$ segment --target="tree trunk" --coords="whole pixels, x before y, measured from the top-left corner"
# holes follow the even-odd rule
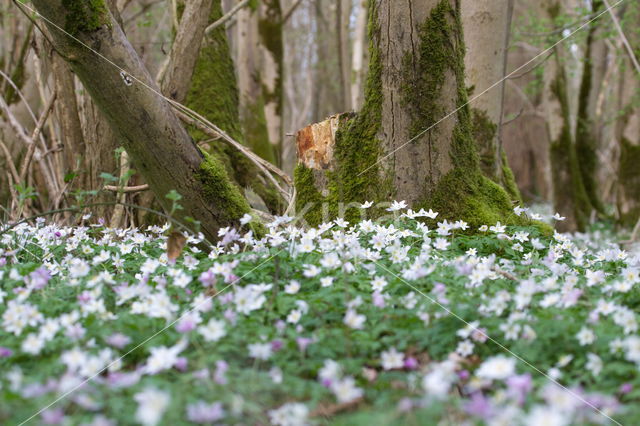
[[[578,160],[575,142],[574,117],[572,106],[573,93],[566,67],[569,61],[567,53],[562,45],[557,45],[554,50],[553,57],[547,64],[544,77],[545,85],[544,94],[548,129],[551,141],[550,154],[553,183],[553,195],[555,211],[566,217],[565,221],[558,223],[557,228],[563,232],[584,231],[589,223],[592,207],[586,192]],[[549,0],[549,14],[552,20],[556,20],[563,11],[559,4]]]
[[[340,73],[340,89],[343,107],[343,111],[348,111],[353,108],[350,95],[351,91],[350,38],[350,32],[349,27],[351,11],[351,6],[352,0],[337,0],[336,9],[336,30],[337,34],[336,39],[338,43],[337,48]]]
[[[146,180],[164,207],[169,210],[173,203],[165,197],[170,191],[175,190],[183,197],[180,203],[184,209],[176,212],[177,218],[183,220],[188,216],[200,222],[202,230],[208,238],[216,239],[219,227],[239,224],[238,219],[250,209],[248,205],[235,186],[231,184],[223,167],[211,157],[206,157],[198,149],[171,110],[169,104],[158,95],[158,90],[149,74],[104,3],[98,0],[87,4],[79,0],[64,3],[60,0],[34,0],[34,4],[39,13],[55,23],[105,57],[116,63],[141,82],[134,81],[129,85],[118,71],[101,58],[55,28],[50,26],[55,47],[68,62],[107,119],[111,127],[119,137],[137,169]],[[143,87],[142,83],[152,88]]]
[[[264,108],[265,102],[261,82],[260,37],[258,29],[258,12],[248,7],[238,12],[237,31],[237,61],[240,114],[240,119],[247,143],[255,153],[274,164],[276,163],[276,155],[274,147],[270,142]]]
[[[202,43],[185,104],[219,127],[235,140],[244,144],[245,139],[241,128],[238,107],[238,91],[234,67],[224,26],[220,26],[211,32]],[[229,175],[241,189],[250,188],[257,194],[272,213],[280,213],[282,209],[281,198],[277,189],[261,175],[255,164],[235,148],[218,140],[208,144],[213,154],[225,165]],[[212,23],[218,20],[222,15],[221,0],[214,0],[208,22]],[[190,133],[196,141],[204,141],[211,138],[196,129],[191,129]]]
[[[283,100],[283,57],[282,12],[279,0],[261,0],[259,7],[259,16],[258,25],[260,37],[261,72],[261,84],[264,100],[264,109],[269,141],[275,153],[276,165],[281,166],[282,143],[283,137],[282,122]]]
[[[360,0],[355,3],[356,15],[356,21],[354,35],[352,57],[352,67],[351,78],[352,82],[351,89],[351,105],[354,110],[358,111],[362,105],[363,97],[364,64],[365,60],[365,45],[367,29],[367,0]]]
[[[303,129],[298,136],[299,165],[296,170],[297,206],[299,210],[307,210],[305,217],[311,224],[323,220],[318,203],[326,203],[329,215],[334,216],[344,209],[348,218],[356,218],[360,211],[344,204],[369,200],[380,201],[392,199],[405,200],[414,208],[433,208],[441,213],[440,219],[464,219],[473,226],[504,221],[511,215],[511,203],[507,194],[501,187],[482,175],[476,145],[472,137],[472,126],[469,108],[463,105],[467,102],[464,69],[464,45],[459,2],[454,0],[429,0],[401,2],[394,0],[372,0],[370,4],[370,60],[364,106],[359,114],[338,116],[335,136],[328,146],[314,146],[312,138],[304,137],[314,132]],[[305,160],[318,157],[312,151],[330,153],[329,162]],[[436,125],[438,121],[459,107],[459,111]],[[317,206],[309,210],[309,203]]]
[[[314,79],[312,88],[313,92],[312,96],[314,101],[312,112],[312,120],[320,121],[337,113],[345,112],[344,97],[342,90],[342,70],[340,66],[340,55],[336,54],[339,41],[336,29],[336,3],[331,1],[315,0],[314,5],[314,15],[316,28],[315,37],[316,55],[314,66]]]
[[[583,67],[582,80],[579,95],[576,128],[575,135],[577,160],[587,196],[591,204],[599,213],[604,214],[604,208],[600,196],[600,192],[597,182],[599,166],[597,153],[598,147],[596,107],[600,88],[604,74],[604,63],[606,51],[605,42],[603,38],[603,31],[599,28],[600,22],[595,22],[588,30],[585,55],[583,61]],[[596,13],[601,12],[603,4],[599,1],[594,1],[592,11]]]
[[[514,0],[463,0],[461,6],[467,51],[465,57],[466,85],[473,88],[471,95],[484,93],[471,103],[474,135],[479,150],[481,167],[484,174],[495,182],[504,186],[513,200],[521,201],[520,194],[506,160],[500,139],[504,100],[505,82],[495,85],[502,80],[506,74],[506,62]]]
[[[617,192],[617,207],[619,220],[622,225],[633,226],[640,218],[640,170],[638,166],[640,159],[640,76],[634,68],[629,57],[625,55],[621,69],[620,102],[622,116],[618,116],[616,137],[620,145],[620,155],[618,167]],[[640,4],[632,3],[626,6],[623,29],[637,58],[640,58],[640,35],[637,30],[640,23]]]

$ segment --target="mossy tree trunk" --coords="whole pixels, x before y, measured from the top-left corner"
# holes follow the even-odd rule
[[[616,192],[618,216],[621,225],[632,227],[640,218],[640,167],[637,166],[640,162],[640,76],[633,66],[629,57],[625,55],[622,61],[620,76],[619,103],[621,114],[616,124],[616,138],[620,144],[620,154],[618,168],[617,190]],[[640,4],[635,2],[627,5],[623,21],[623,29],[635,53],[636,57],[640,59]]]
[[[183,196],[180,203],[184,208],[176,213],[177,218],[183,220],[190,217],[200,222],[202,231],[211,239],[217,238],[217,231],[221,227],[238,224],[240,217],[249,211],[249,205],[229,179],[223,167],[213,157],[206,157],[196,146],[171,110],[169,104],[155,93],[136,82],[126,84],[119,71],[54,27],[50,27],[55,47],[68,62],[106,118],[114,133],[118,136],[133,162],[135,167],[142,175],[165,208],[169,209],[173,203],[165,197],[171,190],[175,190]],[[150,87],[159,90],[103,1],[34,0],[33,4],[40,13],[107,58],[113,61]]]
[[[572,111],[572,94],[567,71],[569,56],[561,44],[554,48],[553,56],[547,63],[544,71],[545,75],[544,99],[549,137],[551,141],[550,152],[550,158],[552,174],[554,210],[567,218],[556,227],[562,232],[584,231],[588,225],[593,208],[586,191],[576,150],[574,121],[571,117],[577,117]],[[549,0],[547,10],[551,19],[556,20],[563,12],[563,5],[553,0]]]
[[[588,30],[585,55],[583,61],[583,67],[582,80],[579,95],[575,136],[576,140],[576,151],[579,168],[587,196],[593,208],[604,215],[604,207],[600,195],[598,184],[598,174],[599,166],[597,150],[598,152],[597,105],[605,69],[606,53],[606,47],[599,21],[595,21]],[[602,10],[604,4],[600,1],[594,1],[592,8],[594,14]]]
[[[495,84],[501,81],[506,74],[507,52],[510,36],[510,29],[515,0],[462,0],[461,5],[466,47],[465,64],[467,86],[472,88],[470,95],[485,93],[471,103],[474,139],[478,145],[481,169],[486,176],[504,187],[514,201],[521,201],[521,196],[506,160],[500,137],[503,114],[505,83]]]
[[[203,41],[195,67],[186,99],[186,105],[201,114],[210,121],[218,126],[235,140],[244,143],[245,139],[240,122],[238,91],[234,67],[224,25],[213,30]],[[208,144],[211,153],[223,163],[228,173],[240,189],[250,188],[257,194],[272,213],[279,213],[282,209],[282,200],[276,188],[263,177],[253,162],[229,144],[217,140]],[[210,23],[217,21],[223,14],[221,0],[214,0],[209,19]],[[191,129],[190,133],[196,141],[205,141],[211,138],[196,129]]]
[[[260,77],[264,102],[264,113],[266,121],[268,137],[276,156],[276,163],[279,167],[281,163],[283,132],[282,120],[283,102],[283,33],[282,10],[280,0],[261,0],[258,7],[259,11],[258,26],[260,37],[261,70]]]
[[[327,163],[303,160],[316,157],[308,152],[317,148],[304,143],[305,137],[298,138],[301,161],[296,170],[297,208],[307,210],[305,217],[311,224],[323,220],[321,207],[309,208],[308,203],[327,203],[329,215],[339,213],[341,203],[373,201],[405,200],[414,208],[426,207],[438,210],[441,218],[466,220],[473,226],[507,220],[513,216],[509,197],[502,187],[496,184],[482,174],[476,145],[473,139],[470,109],[465,106],[449,118],[435,125],[443,117],[467,102],[464,65],[465,50],[459,0],[431,0],[400,2],[392,0],[372,0],[369,7],[370,27],[370,61],[363,108],[358,115],[341,115],[333,146],[329,147],[331,161]],[[348,218],[358,217],[359,209],[343,207]]]

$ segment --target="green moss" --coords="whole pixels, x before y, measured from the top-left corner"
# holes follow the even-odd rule
[[[221,223],[234,223],[245,214],[250,212],[250,207],[248,203],[241,193],[237,186],[232,184],[223,164],[214,156],[204,153],[205,157],[196,175],[202,186],[204,192],[214,205],[219,208],[221,216],[218,221]]]
[[[496,176],[497,167],[495,158],[496,140],[495,141],[498,126],[490,120],[486,111],[474,108],[472,111],[472,131],[473,137],[477,144],[480,157],[480,167],[484,174],[495,181],[500,176]]]
[[[321,204],[327,200],[315,186],[315,181],[313,171],[302,164],[298,164],[294,171],[294,178],[297,192],[296,201],[296,212],[303,212],[307,207],[311,208],[304,214],[304,218],[310,225],[315,226],[323,222],[322,211]]]
[[[64,29],[74,37],[82,32],[89,32],[94,31],[104,25],[108,25],[109,21],[108,9],[103,0],[62,0],[62,5],[66,10]]]
[[[637,164],[640,164],[640,146],[634,145],[624,137],[621,143],[620,161],[618,175],[618,180],[621,190],[622,200],[619,201],[628,205],[619,208],[620,217],[620,221],[622,225],[631,227],[634,226],[640,216],[640,169]]]
[[[506,154],[504,150],[501,151],[502,161],[502,178],[503,180],[502,185],[509,195],[511,200],[520,204],[524,204],[523,200],[512,171],[508,164],[508,160]]]

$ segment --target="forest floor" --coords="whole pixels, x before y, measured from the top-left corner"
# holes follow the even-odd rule
[[[583,235],[541,235],[535,226],[515,228],[490,223],[472,236],[463,222],[449,223],[401,209],[394,223],[378,224],[366,221],[354,226],[339,220],[318,229],[303,230],[289,225],[287,218],[277,218],[263,240],[224,229],[221,242],[214,248],[191,236],[176,262],[167,260],[167,227],[126,230],[109,229],[102,226],[62,227],[41,220],[32,225],[22,224],[0,234],[0,424],[15,424],[28,420],[36,424],[167,424],[201,423],[298,425],[307,424],[381,425],[394,424],[465,424],[552,425],[621,423],[637,424],[640,419],[639,251],[621,248],[610,229],[600,226]],[[518,208],[514,214],[537,216]]]

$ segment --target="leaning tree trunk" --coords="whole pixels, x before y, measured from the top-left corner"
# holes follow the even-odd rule
[[[471,103],[472,110],[473,134],[479,149],[481,167],[484,174],[495,182],[502,185],[514,201],[520,201],[521,197],[512,173],[506,161],[506,157],[500,139],[504,100],[505,84],[502,80],[506,74],[507,52],[510,35],[511,20],[513,12],[514,0],[463,0],[461,4],[463,24],[467,49],[465,57],[466,85],[473,88],[471,95],[481,95]]]
[[[506,192],[482,174],[476,146],[472,136],[472,126],[465,83],[464,60],[465,51],[459,3],[455,0],[428,0],[405,3],[392,0],[371,0],[370,5],[370,61],[363,108],[357,115],[346,114],[332,119],[330,123],[311,126],[300,131],[297,139],[300,162],[296,170],[297,208],[305,212],[307,222],[318,223],[324,219],[319,203],[325,203],[330,217],[345,211],[348,218],[357,218],[359,210],[343,203],[397,199],[406,201],[414,208],[433,208],[441,213],[440,219],[464,219],[473,226],[507,220],[511,212],[511,203]],[[459,111],[436,125],[446,115],[460,107]]]
[[[165,197],[173,189],[183,196],[180,203],[184,209],[175,213],[178,219],[192,218],[200,222],[202,230],[208,238],[217,238],[217,231],[221,227],[238,224],[239,218],[249,210],[249,206],[235,186],[231,184],[223,166],[210,157],[205,157],[193,142],[172,111],[168,103],[157,94],[158,89],[139,58],[104,3],[98,0],[87,3],[81,0],[70,1],[54,0],[33,0],[38,12],[111,61],[142,82],[135,81],[128,83],[118,70],[103,59],[50,25],[54,46],[68,62],[107,119],[112,129],[119,137],[137,169],[142,175],[165,208],[170,209],[173,203]],[[143,87],[143,83],[151,88]]]

